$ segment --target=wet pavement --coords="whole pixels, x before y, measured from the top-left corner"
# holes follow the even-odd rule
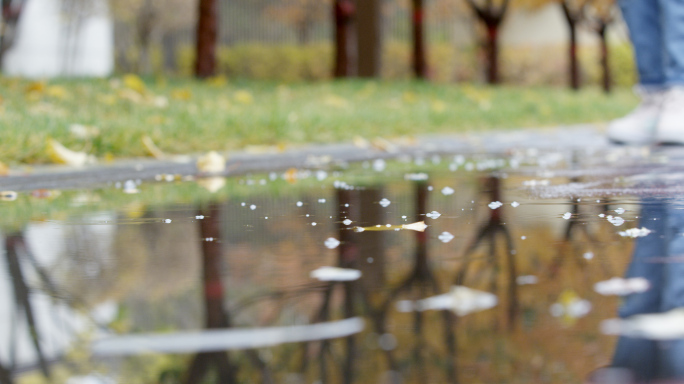
[[[166,162],[136,161],[75,171],[59,167],[0,178],[0,255],[0,383],[511,383],[656,382],[684,376],[684,270],[680,271],[684,254],[684,149],[610,146],[596,127],[569,129],[429,138],[409,141],[302,148],[273,154],[233,154],[223,174],[202,175],[192,159]]]

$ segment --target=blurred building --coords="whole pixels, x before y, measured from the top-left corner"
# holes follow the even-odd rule
[[[25,0],[16,28],[14,41],[5,54],[2,65],[3,73],[12,76],[21,76],[39,78],[62,76],[107,76],[114,70],[113,43],[113,25],[106,0]]]

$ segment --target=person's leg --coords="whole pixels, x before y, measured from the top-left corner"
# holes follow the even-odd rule
[[[620,0],[619,3],[623,18],[627,25],[633,46],[639,79],[639,84],[647,88],[662,88],[666,83],[665,70],[665,53],[661,18],[662,12],[661,3],[667,3],[669,0]]]
[[[684,0],[658,0],[661,10],[662,38],[665,55],[664,66],[665,83],[669,90],[663,102],[656,135],[656,141],[663,143],[684,144],[684,97]]]
[[[660,107],[665,89],[666,78],[665,73],[665,50],[663,46],[663,34],[661,22],[661,8],[659,0],[620,0],[619,2],[623,17],[628,27],[634,50],[635,58],[639,79],[638,92],[642,98],[642,102],[637,109],[625,117],[612,121],[608,128],[607,137],[614,142],[628,144],[649,144],[654,142],[660,113]]]
[[[627,278],[641,277],[649,280],[650,288],[646,291],[628,296],[619,310],[619,317],[624,318],[639,314],[656,313],[661,310],[661,295],[663,283],[663,265],[662,260],[666,257],[668,240],[667,221],[668,207],[664,201],[655,199],[643,199],[639,225],[652,231],[649,235],[637,239],[635,245],[631,262],[626,273]],[[658,359],[659,349],[657,343],[651,340],[627,337],[619,337],[611,366],[630,369],[640,381],[649,381],[657,376]]]
[[[670,87],[675,86],[684,86],[684,0],[661,0],[652,2],[656,3],[659,2],[661,10],[661,19],[663,48],[665,52],[664,71],[666,85]]]
[[[684,308],[684,201],[676,201],[669,210],[668,217],[670,235],[667,262],[663,264],[664,268],[663,275],[663,288],[661,303],[661,311],[666,312],[676,308]],[[684,380],[684,340],[672,340],[660,343],[660,374],[662,378]]]

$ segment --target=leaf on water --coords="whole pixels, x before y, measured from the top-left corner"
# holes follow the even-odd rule
[[[198,158],[196,163],[198,171],[205,173],[219,173],[225,170],[226,161],[225,157],[221,155],[215,151],[211,151],[206,154]]]
[[[82,166],[89,163],[94,163],[96,159],[84,152],[79,152],[73,151],[67,148],[60,143],[50,137],[47,142],[46,150],[49,157],[54,163],[63,164],[74,166]]]
[[[401,225],[402,229],[412,230],[420,232],[424,232],[427,227],[428,227],[423,221],[413,223],[409,224],[405,224]]]
[[[293,184],[297,182],[298,174],[298,170],[295,168],[290,168],[284,173],[283,177],[288,183]]]
[[[151,156],[157,159],[162,159],[166,158],[166,156],[155,144],[149,136],[145,135],[146,136],[143,136],[141,140],[144,147]]]

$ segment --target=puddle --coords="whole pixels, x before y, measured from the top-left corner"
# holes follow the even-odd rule
[[[0,356],[0,381],[23,383],[47,382],[138,383],[260,382],[269,383],[582,383],[589,377],[608,379],[664,375],[654,367],[670,364],[669,373],[678,372],[676,361],[684,331],[683,301],[676,285],[684,257],[684,205],[678,196],[684,188],[684,168],[675,150],[649,151],[616,148],[600,151],[519,150],[500,155],[435,155],[263,173],[210,180],[159,174],[144,180],[116,180],[101,188],[3,192],[0,208]],[[601,369],[615,362],[633,370]]]

